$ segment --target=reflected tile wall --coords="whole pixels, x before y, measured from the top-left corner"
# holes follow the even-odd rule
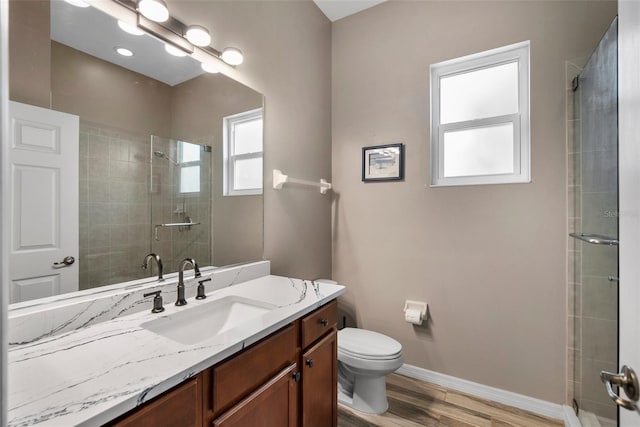
[[[101,127],[81,121],[80,128],[79,210],[80,224],[80,254],[79,265],[80,290],[149,276],[153,272],[140,269],[143,256],[150,251],[150,199],[148,189],[149,163],[149,136],[131,134],[123,131]]]

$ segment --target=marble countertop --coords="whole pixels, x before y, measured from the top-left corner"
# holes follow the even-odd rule
[[[9,349],[8,414],[10,426],[45,425],[49,426],[100,425],[121,415],[257,341],[342,294],[345,290],[342,286],[269,275],[217,290],[201,301],[190,298],[186,307],[177,307],[165,300],[165,313],[154,314],[147,310],[49,337],[30,343],[13,347]],[[233,328],[193,345],[181,344],[144,329],[140,325],[153,319],[212,302],[228,296],[238,296],[261,301],[278,306],[274,310],[242,323]]]

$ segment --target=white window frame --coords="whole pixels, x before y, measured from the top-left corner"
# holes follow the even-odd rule
[[[256,109],[247,111],[229,116],[223,117],[223,196],[263,195],[264,176],[262,180],[262,184],[260,188],[240,190],[234,190],[234,170],[235,160],[263,158],[264,146],[261,152],[246,153],[239,155],[232,154],[232,146],[234,127],[235,124],[262,118],[264,123],[263,108]]]
[[[431,65],[430,69],[431,119],[430,123],[431,187],[516,183],[531,183],[530,162],[530,41],[523,42]],[[489,117],[481,119],[449,123],[442,125],[440,121],[440,80],[445,77],[497,66],[514,62],[518,63],[519,112],[513,114]],[[513,173],[503,174],[450,177],[444,177],[444,132],[464,130],[508,123],[512,123],[514,132],[513,162]]]

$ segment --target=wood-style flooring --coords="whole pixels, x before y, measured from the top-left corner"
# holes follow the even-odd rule
[[[360,414],[345,405],[339,405],[338,427],[366,427],[370,426],[389,427],[416,427],[420,426],[437,427],[559,427],[564,425],[562,421],[549,418],[494,402],[485,400],[439,386],[427,383],[396,374],[387,376],[387,395],[389,403],[389,410],[381,415]]]

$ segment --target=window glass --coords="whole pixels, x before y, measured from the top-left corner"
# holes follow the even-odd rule
[[[234,162],[234,186],[236,190],[243,190],[261,188],[262,184],[262,158],[250,158],[246,159],[239,159]]]
[[[234,124],[234,154],[236,155],[263,151],[262,150],[262,137],[263,133],[262,118],[259,119],[241,122]]]
[[[198,192],[200,191],[200,166],[190,166],[186,167],[180,167],[180,193]]]
[[[514,145],[513,140],[514,132],[512,123],[504,123],[499,125],[444,132],[444,177],[451,177],[506,174],[514,172]]]
[[[518,62],[513,62],[443,77],[440,80],[440,123],[444,124],[512,114],[518,112]]]
[[[186,142],[182,141],[179,141],[179,162],[184,163],[196,161],[200,161],[201,151],[201,146],[199,145]]]

